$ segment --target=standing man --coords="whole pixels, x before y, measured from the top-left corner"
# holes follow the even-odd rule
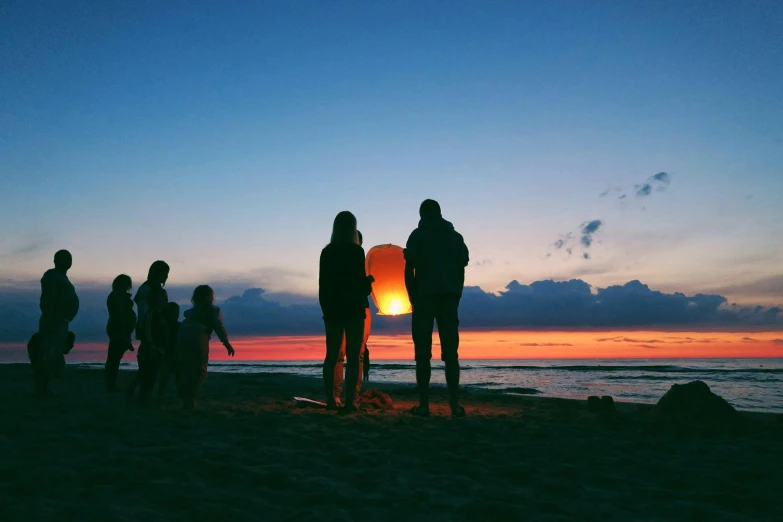
[[[416,377],[421,403],[409,412],[421,416],[429,416],[429,386],[431,375],[432,339],[434,322],[437,321],[439,335],[441,343],[441,358],[444,362],[451,412],[454,417],[465,417],[465,410],[459,404],[459,382],[460,370],[458,357],[459,335],[458,305],[463,292],[465,268],[469,262],[469,253],[462,236],[456,232],[453,225],[442,217],[440,205],[436,201],[428,199],[421,204],[419,227],[412,232],[406,244],[405,255],[406,262],[405,279],[409,298],[413,308],[412,325],[412,335],[415,348]]]
[[[79,300],[74,288],[66,275],[72,264],[72,255],[66,250],[59,250],[54,257],[54,268],[47,271],[41,279],[41,293],[40,304],[41,316],[39,322],[40,346],[40,352],[36,358],[35,371],[35,392],[37,396],[42,397],[50,394],[49,381],[53,373],[61,367],[63,356],[63,348],[66,344],[69,328],[69,324],[77,314],[79,309]]]

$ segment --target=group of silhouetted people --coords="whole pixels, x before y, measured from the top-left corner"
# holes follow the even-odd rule
[[[416,379],[421,401],[409,413],[420,416],[429,416],[429,387],[431,375],[432,340],[433,329],[436,321],[441,342],[441,358],[444,362],[451,412],[454,417],[464,417],[465,411],[459,403],[459,384],[460,370],[458,358],[459,334],[458,308],[464,285],[465,269],[469,262],[469,253],[462,237],[443,216],[438,202],[427,199],[421,205],[419,226],[410,234],[405,249],[405,283],[413,311],[412,326],[416,366]],[[361,387],[362,369],[371,322],[368,297],[372,292],[373,277],[366,273],[364,252],[356,218],[351,212],[343,211],[334,220],[330,243],[321,252],[319,272],[319,299],[326,330],[326,356],[322,367],[327,409],[348,413],[358,409],[357,401]],[[340,367],[343,351],[346,357],[345,385],[345,403],[340,403],[340,388],[336,374],[343,374]]]
[[[138,289],[135,298],[131,299],[132,279],[124,273],[116,277],[106,303],[109,316],[106,328],[109,341],[107,358],[104,371],[105,387],[108,392],[120,391],[116,384],[119,367],[125,352],[134,350],[132,339],[134,332],[139,343],[137,358],[139,367],[127,389],[128,399],[137,398],[140,404],[146,404],[157,382],[159,395],[163,396],[168,383],[173,376],[184,408],[193,409],[199,389],[206,379],[209,353],[209,341],[214,331],[230,355],[234,356],[234,350],[229,341],[220,309],[214,305],[214,291],[207,285],[196,286],[191,300],[193,307],[185,312],[183,321],[179,322],[180,308],[176,302],[169,302],[165,286],[171,268],[163,261],[155,261],[150,267],[147,279]],[[28,341],[28,352],[34,371],[34,387],[37,396],[50,395],[49,382],[64,365],[64,357],[73,347],[76,337],[69,330],[69,324],[78,313],[79,299],[66,274],[72,265],[72,256],[67,250],[61,250],[54,255],[55,268],[46,272],[41,281],[41,293],[39,331]]]
[[[164,287],[170,271],[169,265],[162,261],[156,261],[150,267],[147,279],[139,288],[134,299],[130,301],[131,279],[126,275],[120,275],[114,280],[112,292],[107,300],[109,315],[107,330],[110,340],[105,372],[107,391],[115,391],[117,371],[124,352],[133,349],[131,335],[135,329],[136,339],[140,341],[137,357],[138,369],[126,392],[129,399],[133,399],[138,391],[139,404],[145,405],[157,382],[159,397],[164,395],[168,381],[173,377],[184,408],[193,410],[198,392],[207,375],[210,338],[214,332],[232,357],[235,352],[229,341],[221,310],[214,303],[214,293],[211,287],[204,285],[196,287],[191,298],[192,308],[185,312],[183,321],[179,322],[180,308],[176,302],[169,302],[167,293]],[[135,301],[138,310],[135,325],[129,321],[134,320],[132,306]]]
[[[169,301],[165,286],[171,267],[160,259],[150,266],[147,279],[131,299],[132,279],[124,274],[116,276],[106,303],[109,315],[106,330],[109,339],[104,378],[107,392],[116,392],[119,366],[126,351],[134,351],[132,335],[140,342],[137,355],[138,369],[126,390],[128,398],[146,404],[157,383],[160,397],[173,377],[184,408],[193,409],[199,389],[207,377],[210,337],[215,333],[231,357],[235,354],[222,320],[222,312],[214,303],[214,292],[207,284],[196,287],[192,296],[192,308],[186,311],[180,323],[180,305]],[[412,308],[412,329],[416,366],[416,380],[420,396],[419,405],[409,410],[413,415],[428,416],[433,326],[437,322],[452,415],[458,417],[466,415],[459,403],[458,312],[469,255],[462,236],[442,217],[439,203],[426,199],[421,205],[419,226],[410,234],[405,247],[405,282]],[[363,375],[367,380],[369,365],[367,343],[371,325],[369,298],[374,280],[365,270],[365,254],[355,215],[345,210],[335,217],[330,243],[321,251],[319,271],[319,301],[325,325],[326,349],[323,372],[327,409],[347,413],[357,410]],[[73,348],[75,337],[68,327],[79,311],[79,299],[67,276],[73,258],[67,250],[59,250],[54,257],[55,267],[44,274],[41,283],[39,331],[28,342],[28,352],[33,368],[36,396],[50,395],[49,382],[65,366],[64,356]],[[345,362],[345,400],[341,401],[343,390],[343,358]]]

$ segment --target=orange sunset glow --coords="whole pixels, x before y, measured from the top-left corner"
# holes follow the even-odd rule
[[[636,331],[543,332],[533,331],[468,331],[460,334],[460,359],[525,359],[610,358],[759,358],[783,356],[783,332],[682,332]],[[318,360],[324,358],[323,338],[318,336],[301,336],[297,337],[256,337],[237,340],[234,344],[239,359],[273,360]],[[368,344],[373,360],[413,360],[413,344],[409,335],[371,335]],[[434,338],[433,358],[439,358],[439,345],[436,334]],[[216,359],[225,359],[224,354],[215,349]]]
[[[460,354],[461,359],[507,359],[630,358],[728,358],[737,357],[752,358],[783,357],[783,332],[754,333],[750,332],[668,332],[640,331],[586,332],[474,331],[461,333]],[[234,360],[320,360],[324,356],[323,336],[244,337],[232,342],[237,352]],[[371,335],[368,345],[374,360],[413,360],[413,345],[409,335]],[[213,349],[209,357],[218,360],[229,360],[221,350]],[[433,358],[439,358],[439,345],[436,334],[434,340]]]
[[[658,358],[663,359],[686,358],[770,358],[783,357],[783,332],[668,332],[640,330],[636,331],[468,331],[460,334],[460,358],[464,360],[487,359],[638,359]],[[210,359],[219,361],[280,360],[322,360],[324,355],[324,336],[310,335],[306,336],[262,336],[238,338],[232,341],[237,357],[229,358],[213,339]],[[368,344],[373,360],[413,360],[413,344],[409,335],[371,335]],[[68,359],[74,362],[101,361],[105,356],[106,343],[78,343]],[[23,345],[6,345],[7,352],[19,355],[20,361],[26,356]],[[433,359],[439,359],[439,344],[436,332],[433,341]]]

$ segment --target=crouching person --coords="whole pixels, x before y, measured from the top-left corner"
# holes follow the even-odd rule
[[[209,355],[209,342],[213,332],[217,335],[230,356],[234,356],[234,350],[229,341],[227,332],[223,324],[222,312],[214,304],[214,293],[211,287],[202,284],[195,289],[191,300],[193,308],[186,311],[177,338],[177,358],[179,374],[180,395],[185,409],[193,409],[199,389],[206,379]]]

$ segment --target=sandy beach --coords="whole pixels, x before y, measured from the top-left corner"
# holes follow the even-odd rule
[[[295,395],[321,399],[320,380],[283,374],[209,374],[196,413],[181,412],[172,388],[166,398],[146,409],[126,404],[124,394],[106,395],[100,371],[68,368],[53,387],[58,396],[42,401],[32,398],[28,365],[0,365],[3,391],[0,436],[0,519],[7,521],[56,520],[155,521],[234,520],[427,520],[781,520],[783,516],[783,424],[774,415],[752,414],[743,428],[683,430],[649,420],[649,407],[621,404],[617,416],[607,417],[589,413],[584,402],[471,391],[464,395],[468,418],[450,419],[442,395],[436,394],[433,418],[413,418],[404,412],[416,399],[414,386],[382,387],[393,397],[395,409],[342,416],[292,402]],[[122,386],[131,378],[126,371],[118,379]]]

